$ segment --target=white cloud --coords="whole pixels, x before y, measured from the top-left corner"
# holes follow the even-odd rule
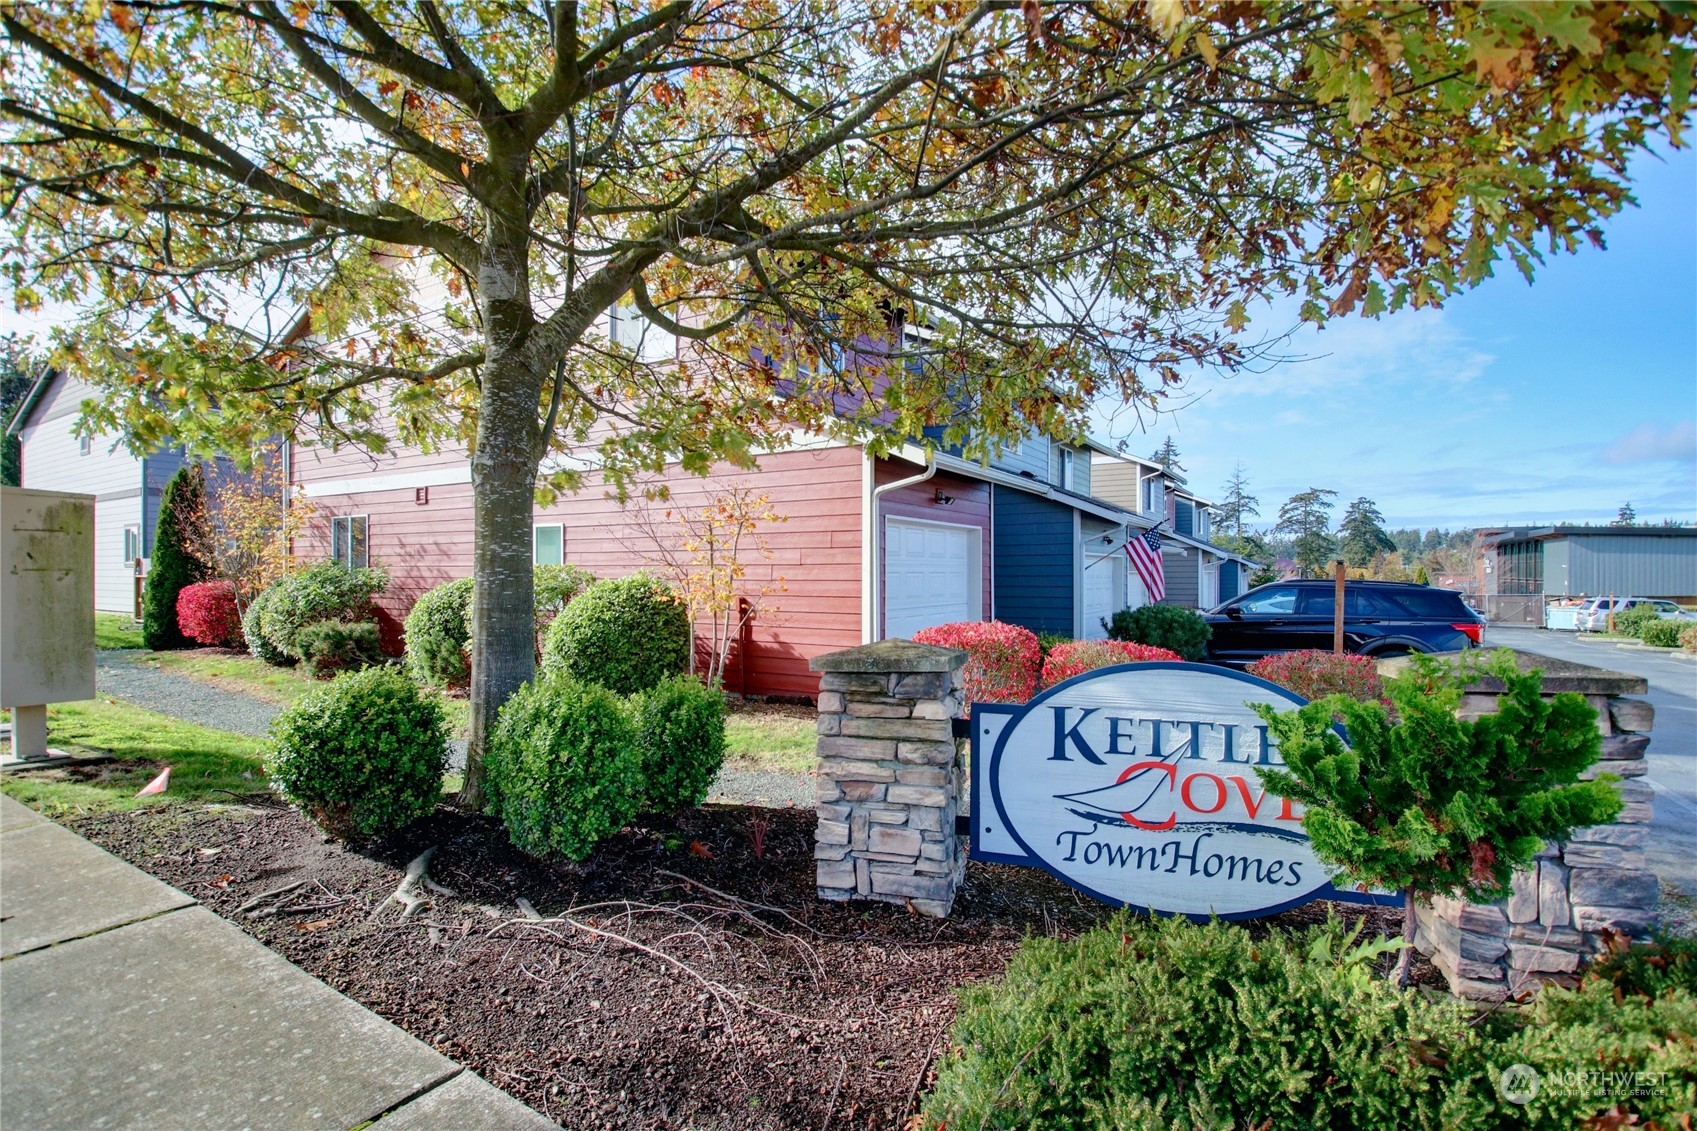
[[[1697,422],[1686,420],[1662,427],[1653,422],[1642,423],[1607,446],[1602,454],[1605,462],[1615,465],[1630,465],[1663,461],[1697,462]]]

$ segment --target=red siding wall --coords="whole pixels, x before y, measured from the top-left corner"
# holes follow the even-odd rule
[[[981,618],[988,620],[992,614],[992,565],[991,490],[989,484],[940,471],[928,480],[890,492],[880,499],[879,524],[887,517],[910,518],[977,527],[983,532],[980,541],[982,570],[981,591],[983,603]],[[921,474],[923,470],[908,462],[880,459],[875,472],[876,484],[881,486]],[[879,593],[887,593],[884,569],[884,546],[879,539]],[[936,501],[939,492],[953,501],[947,504]],[[881,620],[878,635],[883,635]]]
[[[762,533],[773,554],[770,562],[750,552],[744,555],[749,587],[755,590],[782,577],[785,590],[765,599],[770,610],[753,623],[747,657],[733,656],[726,684],[735,691],[745,661],[750,694],[808,696],[817,694],[818,677],[806,669],[809,657],[860,643],[861,450],[839,447],[768,455],[753,473],[723,466],[705,479],[679,472],[666,477],[674,498],[653,510],[699,507],[732,483],[745,483],[766,496],[787,521],[764,526]],[[400,621],[414,600],[431,587],[472,573],[471,487],[468,483],[429,486],[427,504],[418,504],[413,487],[315,497],[310,533],[296,552],[318,557],[328,554],[329,519],[335,515],[367,514],[371,560],[392,572],[393,584],[381,601],[386,640],[398,647]],[[632,524],[632,514],[594,485],[535,511],[535,522],[564,525],[566,560],[601,577],[623,576],[653,564],[651,544]],[[465,465],[463,452],[430,456],[414,452],[379,460],[339,455],[296,459],[296,480],[311,485],[365,475],[385,475]]]

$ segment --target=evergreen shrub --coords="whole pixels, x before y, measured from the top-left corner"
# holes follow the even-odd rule
[[[1042,681],[1044,687],[1051,687],[1065,680],[1092,670],[1127,663],[1153,661],[1179,661],[1181,657],[1171,650],[1115,640],[1089,640],[1062,643],[1049,650],[1043,662]]]
[[[323,560],[278,581],[270,590],[260,622],[261,631],[273,648],[297,660],[302,657],[299,634],[307,625],[326,620],[362,621],[371,619],[371,600],[388,585],[388,574],[380,568],[349,568],[332,560]]]
[[[384,663],[379,626],[374,622],[350,622],[323,620],[305,626],[298,635],[303,669],[313,678],[329,678],[343,671],[356,670]]]
[[[295,663],[294,658],[276,647],[265,637],[262,624],[264,613],[277,587],[273,586],[264,590],[250,602],[241,622],[242,637],[250,654],[268,664],[275,666],[287,666]]]
[[[344,838],[381,834],[403,826],[431,812],[440,796],[442,776],[447,764],[449,729],[441,699],[422,690],[400,670],[386,666],[343,674],[327,684],[312,689],[281,712],[271,727],[275,746],[267,761],[273,787],[332,835]]]
[[[663,582],[643,572],[625,578],[595,582],[567,604],[554,620],[547,632],[543,660],[544,670],[562,672],[579,681],[598,683],[619,695],[629,695],[656,686],[661,680],[688,670],[693,639],[691,626],[682,604]]]
[[[1171,650],[1187,661],[1197,662],[1204,658],[1211,630],[1205,619],[1196,611],[1169,605],[1150,604],[1133,609],[1122,609],[1102,624],[1112,639],[1140,643]]]
[[[1682,625],[1678,621],[1665,619],[1657,619],[1642,625],[1638,635],[1644,643],[1651,646],[1669,648],[1677,647],[1680,643]]]
[[[1661,927],[1644,943],[1617,937],[1604,953],[1585,968],[1586,977],[1608,983],[1619,994],[1655,998],[1670,990],[1678,990],[1697,998],[1697,937],[1673,934]]]
[[[1379,700],[1382,695],[1382,683],[1375,660],[1369,657],[1314,650],[1303,650],[1267,656],[1246,668],[1248,673],[1290,690],[1312,701],[1333,694],[1342,694],[1361,701]]]
[[[1697,624],[1688,624],[1680,630],[1679,639],[1679,644],[1682,650],[1689,653],[1697,653]]]
[[[470,635],[469,611],[475,580],[467,578],[447,582],[424,593],[413,605],[404,622],[405,665],[416,679],[435,687],[464,687],[469,683],[470,669],[467,651]]]
[[[235,587],[229,581],[214,580],[194,583],[183,587],[177,596],[177,617],[179,629],[185,637],[197,643],[211,647],[233,646],[242,639],[243,625],[237,602]]]
[[[725,699],[722,692],[708,688],[692,675],[664,679],[656,687],[632,697],[630,704],[636,752],[643,783],[643,808],[668,815],[700,805],[722,767],[725,751]]]
[[[560,855],[577,861],[587,857],[598,842],[625,825],[638,810],[643,793],[642,774],[635,746],[635,732],[624,701],[604,687],[557,672],[519,688],[502,707],[484,759],[486,797],[490,810],[501,818],[515,846],[536,856]]]
[[[970,621],[950,623],[926,628],[914,633],[914,642],[964,650],[969,657],[962,674],[966,706],[977,702],[1024,703],[1036,693],[1042,666],[1042,652],[1038,637],[1027,628],[998,621]]]
[[[180,468],[168,482],[163,494],[153,547],[144,584],[142,630],[144,646],[153,651],[189,647],[190,641],[179,628],[177,604],[180,592],[184,587],[207,579],[210,570],[190,551],[191,524],[203,518],[205,511],[205,491],[204,478],[199,467],[191,464]]]
[[[1646,627],[1661,620],[1655,606],[1647,603],[1640,603],[1614,615],[1613,622],[1613,633],[1641,638]]]

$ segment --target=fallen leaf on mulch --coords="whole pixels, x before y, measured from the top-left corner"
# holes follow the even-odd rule
[[[714,853],[706,844],[697,839],[690,842],[689,847],[689,851],[692,855],[703,858],[710,859],[714,858]]]
[[[208,882],[210,886],[221,889],[227,889],[235,877],[230,874],[223,874]]]
[[[298,924],[296,929],[306,931],[315,931],[327,928],[332,925],[332,920],[327,919]]]

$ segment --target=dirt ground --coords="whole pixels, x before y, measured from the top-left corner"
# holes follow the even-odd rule
[[[944,1049],[958,986],[999,976],[1021,939],[1032,934],[1070,935],[1095,924],[1110,911],[1034,869],[974,864],[949,920],[926,919],[889,904],[825,904],[813,895],[812,811],[712,806],[622,831],[582,866],[532,859],[512,848],[494,820],[444,809],[385,842],[349,847],[330,841],[292,810],[263,804],[173,808],[85,818],[73,825],[79,833],[197,898],[308,971],[569,1128],[899,1128],[915,1113],[935,1056]],[[393,898],[410,862],[434,846],[427,875],[451,892],[416,889],[430,900],[408,918]],[[1328,905],[1314,904],[1262,922],[1264,929],[1322,919]],[[1348,907],[1389,934],[1399,930],[1400,913]]]

